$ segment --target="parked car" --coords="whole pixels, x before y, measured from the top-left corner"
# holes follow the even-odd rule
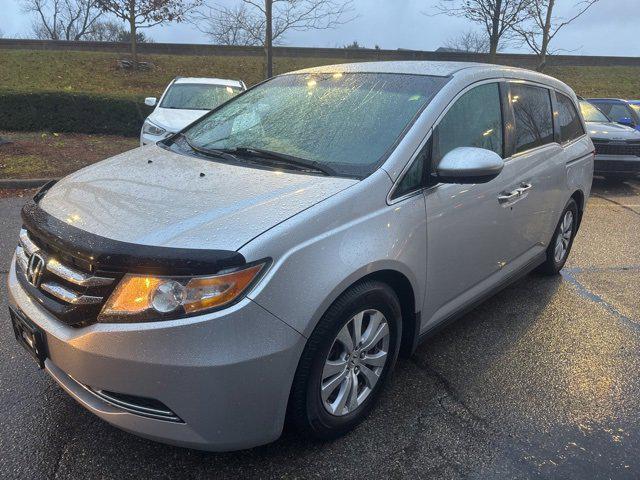
[[[615,122],[592,104],[584,100],[580,100],[581,112],[586,123],[589,135],[595,147],[594,173],[615,181],[636,176],[640,171],[640,132],[630,127]]]
[[[628,126],[640,131],[640,105],[631,101],[621,99],[605,98],[589,98],[588,101],[596,106],[611,119],[615,122]]]
[[[140,139],[141,145],[157,142],[176,133],[208,112],[246,89],[244,82],[237,80],[210,78],[184,78],[178,77],[171,81],[158,102],[157,97],[149,97],[145,98],[145,104],[155,108],[145,121],[141,130]]]
[[[8,277],[9,300],[17,339],[72,397],[101,418],[125,430],[163,442],[209,450],[241,449],[273,441],[281,434],[286,415],[300,430],[321,439],[331,438],[349,431],[371,411],[400,353],[408,356],[428,335],[534,268],[553,276],[564,266],[581,220],[592,182],[593,146],[579,115],[576,96],[566,84],[540,73],[500,66],[449,62],[373,62],[320,67],[277,76],[237,96],[170,139],[133,150],[81,170],[41,190],[22,210],[24,225]]]

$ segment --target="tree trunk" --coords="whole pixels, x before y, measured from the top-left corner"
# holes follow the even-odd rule
[[[130,19],[130,34],[131,52],[133,64],[133,70],[137,70],[138,65],[137,48],[137,39],[136,35],[137,33],[136,28],[135,19]]]
[[[265,0],[266,27],[265,34],[265,43],[266,65],[266,79],[273,77],[273,29],[272,22],[273,0]]]
[[[136,17],[136,13],[135,9],[136,5],[136,0],[129,0],[129,12],[130,38],[131,52],[133,64],[133,70],[137,70],[138,66],[137,49],[137,39],[136,32],[137,34]]]
[[[538,71],[542,71],[545,67],[548,50],[550,39],[551,32],[552,14],[554,6],[555,0],[549,0],[548,4],[543,32],[541,47],[539,55],[539,63],[537,69]]]
[[[502,0],[497,0],[494,9],[492,13],[492,19],[491,31],[489,41],[490,45],[490,62],[495,63],[497,54],[500,37],[500,15],[502,7]]]

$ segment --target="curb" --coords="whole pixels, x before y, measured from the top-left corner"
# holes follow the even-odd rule
[[[25,189],[41,187],[48,182],[54,180],[59,180],[56,178],[42,178],[40,179],[0,179],[0,189]]]

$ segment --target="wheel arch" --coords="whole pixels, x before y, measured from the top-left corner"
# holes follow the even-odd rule
[[[578,207],[578,229],[581,223],[585,206],[585,196],[581,189],[577,189],[579,190],[574,191],[570,198],[574,199]]]
[[[394,290],[400,302],[402,319],[402,334],[400,350],[400,354],[405,357],[410,356],[415,349],[421,325],[420,304],[421,299],[416,292],[417,288],[407,274],[394,266],[385,265],[374,271],[368,269],[350,277],[346,282],[339,285],[324,303],[320,313],[313,323],[314,327],[330,307],[341,295],[356,285],[365,281],[372,280],[379,281],[386,284]]]
[[[371,280],[377,280],[390,286],[397,295],[400,302],[402,319],[402,333],[400,349],[400,354],[405,357],[411,355],[415,349],[416,344],[420,328],[420,313],[417,308],[416,301],[416,296],[412,285],[408,278],[402,273],[396,270],[386,269],[374,272],[362,278],[360,281]]]

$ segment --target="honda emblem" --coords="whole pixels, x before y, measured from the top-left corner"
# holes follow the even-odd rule
[[[36,252],[31,255],[28,262],[26,276],[29,283],[36,287],[39,287],[46,265],[46,261],[44,257]]]

